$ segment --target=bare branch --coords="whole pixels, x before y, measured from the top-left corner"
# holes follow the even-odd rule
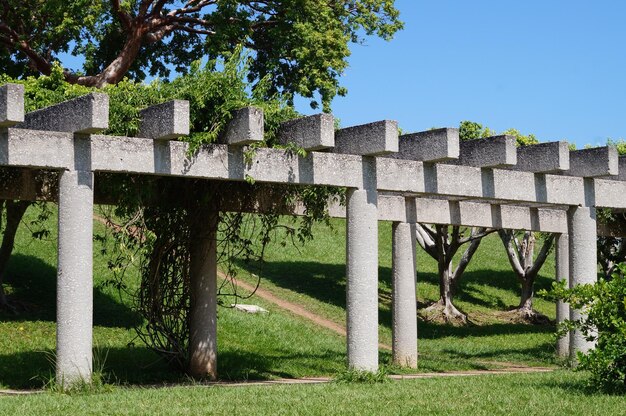
[[[515,239],[513,230],[503,230],[505,229],[497,231],[504,245],[507,255],[507,257],[511,266],[518,277],[518,278],[523,279],[526,273],[522,267],[520,261],[518,257],[518,253],[515,249],[513,244],[513,240]]]
[[[529,272],[532,273],[538,273],[538,272],[545,262],[547,258],[553,243],[555,237],[554,234],[550,234],[544,241],[541,249],[531,268]]]

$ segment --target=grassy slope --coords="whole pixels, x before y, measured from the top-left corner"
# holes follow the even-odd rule
[[[419,410],[440,413],[502,413],[504,408],[516,413],[618,414],[625,404],[623,398],[587,394],[580,375],[564,372],[548,374],[410,381],[379,385],[338,385],[232,389],[174,388],[151,390],[132,388],[114,388],[111,392],[92,395],[65,396],[53,394],[24,397],[0,397],[0,413],[37,414],[73,413],[158,414],[197,414],[199,409],[213,409],[217,413],[310,413],[413,413]],[[506,324],[497,321],[492,308],[503,309],[516,303],[516,284],[496,239],[489,239],[481,248],[463,283],[459,304],[480,326],[460,329],[420,323],[421,371],[486,367],[482,360],[513,360],[542,364],[551,362],[553,349],[550,334],[553,328]],[[345,346],[341,337],[281,311],[259,299],[253,301],[272,310],[268,316],[249,315],[222,308],[219,312],[219,371],[222,377],[234,379],[286,377],[334,374],[345,367]],[[48,359],[54,349],[55,249],[56,234],[52,220],[53,233],[48,241],[30,241],[28,229],[22,229],[9,271],[9,288],[17,298],[31,302],[31,311],[17,317],[4,314],[0,318],[0,387],[20,388],[42,386],[52,369]],[[296,300],[326,317],[343,323],[345,298],[343,224],[337,221],[333,232],[318,230],[316,241],[299,252],[291,247],[272,247],[263,271],[265,287],[291,300]],[[98,348],[97,355],[107,355],[105,372],[121,384],[176,382],[186,381],[135,340],[132,328],[138,318],[120,302],[113,288],[101,286],[107,274],[106,260],[95,251],[95,343]],[[381,340],[389,343],[390,224],[381,224],[380,251]],[[423,304],[436,298],[436,282],[433,263],[420,252],[419,299]],[[539,281],[540,288],[548,285],[554,266],[549,263]],[[549,315],[553,314],[553,305],[539,300],[537,308]],[[451,391],[457,391],[459,400],[444,401]],[[382,353],[383,362],[390,354]],[[375,394],[380,400],[370,400]]]
[[[422,357],[421,369],[437,371],[454,368],[484,368],[483,360],[519,361],[529,364],[544,364],[553,362],[554,344],[551,337],[554,327],[512,324],[500,318],[498,313],[518,304],[518,284],[505,256],[502,244],[496,234],[485,238],[462,280],[456,304],[478,325],[467,328],[456,328],[419,321],[418,327]],[[243,270],[239,277],[253,283],[246,271],[261,274],[263,287],[286,299],[299,303],[327,318],[341,324],[345,324],[345,223],[341,220],[334,220],[332,232],[322,226],[317,227],[314,241],[302,248],[274,245],[267,250],[267,262],[262,265],[239,264]],[[391,344],[391,223],[381,222],[379,226],[379,298],[380,341]],[[435,261],[418,248],[418,301],[423,307],[439,297]],[[553,280],[554,270],[553,256],[549,257],[537,281],[537,288],[548,288]],[[554,319],[555,305],[542,299],[536,299],[536,309]]]

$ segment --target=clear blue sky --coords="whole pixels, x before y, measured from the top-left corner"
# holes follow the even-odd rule
[[[530,0],[523,1],[455,0],[396,0],[405,28],[390,42],[369,38],[366,46],[353,45],[350,66],[341,81],[349,89],[348,96],[334,99],[333,111],[344,127],[384,119],[395,119],[404,131],[420,131],[435,127],[455,127],[462,120],[477,121],[497,131],[513,127],[525,133],[533,133],[542,141],[567,139],[581,147],[586,144],[601,145],[609,138],[626,138],[626,1]],[[299,100],[297,106],[301,112],[312,113],[306,100]]]

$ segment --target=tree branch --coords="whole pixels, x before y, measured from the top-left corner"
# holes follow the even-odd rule
[[[538,272],[545,262],[547,258],[553,243],[555,237],[554,234],[550,234],[544,241],[541,249],[531,268],[530,269],[530,273],[538,273]]]
[[[518,277],[518,278],[523,279],[526,274],[520,263],[517,252],[513,246],[514,235],[514,231],[502,229],[502,230],[497,231],[504,245],[507,255],[507,257],[511,266]]]

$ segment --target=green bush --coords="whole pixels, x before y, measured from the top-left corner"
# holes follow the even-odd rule
[[[555,284],[551,294],[555,297],[569,303],[572,308],[583,310],[587,315],[582,319],[577,321],[565,321],[558,330],[562,332],[578,328],[588,339],[597,341],[596,348],[586,354],[578,353],[579,364],[577,370],[588,370],[591,374],[591,380],[592,384],[606,391],[626,393],[626,263],[621,263],[617,267],[610,280],[600,279],[596,284],[579,285],[571,289],[566,289],[563,284]]]

